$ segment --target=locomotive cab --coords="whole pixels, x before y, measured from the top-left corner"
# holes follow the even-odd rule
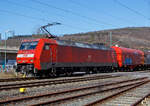
[[[18,52],[16,60],[17,60],[17,67],[16,72],[19,72],[25,74],[32,73],[30,72],[34,71],[34,66],[35,56],[36,48],[38,44],[38,41],[23,41]]]
[[[16,72],[19,72],[27,75],[28,76],[41,76],[43,74],[47,75],[47,71],[51,70],[53,66],[53,62],[57,61],[56,60],[56,56],[52,54],[56,52],[55,45],[56,47],[56,40],[49,39],[43,38],[42,39],[26,40],[23,41],[18,52],[16,60],[17,60],[17,67]]]

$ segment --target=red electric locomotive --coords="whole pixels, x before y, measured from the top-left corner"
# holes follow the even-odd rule
[[[24,40],[21,45],[17,55],[17,67],[16,71],[18,72],[35,75],[41,76],[42,75],[50,76],[52,75],[53,76],[61,74],[65,74],[69,75],[77,71],[85,71],[86,73],[95,72],[100,72],[103,70],[109,70],[117,67],[117,61],[116,54],[114,48],[110,48],[103,45],[93,45],[68,41],[57,40],[53,39],[45,38],[40,38],[42,39],[28,40]]]

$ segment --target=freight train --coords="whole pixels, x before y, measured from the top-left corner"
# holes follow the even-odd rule
[[[140,50],[138,50],[127,48],[119,47],[115,46],[109,47],[103,45],[95,44],[88,44],[69,41],[60,40],[45,38],[40,38],[42,39],[26,40],[22,41],[22,43],[18,52],[16,60],[17,60],[17,67],[16,72],[25,73],[23,74],[38,76],[58,76],[61,74],[70,75],[75,72],[95,73],[104,72],[121,71],[125,71],[144,70],[150,68],[150,52],[144,52]]]

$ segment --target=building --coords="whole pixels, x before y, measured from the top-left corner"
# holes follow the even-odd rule
[[[12,64],[10,65],[15,64],[16,60],[17,52],[19,48],[15,47],[9,47],[8,45],[6,49],[4,46],[0,46],[0,65],[4,65],[5,63],[5,52],[6,54],[6,63],[8,64]]]

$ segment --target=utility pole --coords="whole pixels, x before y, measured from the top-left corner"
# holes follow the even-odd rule
[[[12,35],[14,35],[14,31],[8,30],[6,31],[5,32],[5,65],[4,63],[5,67],[5,71],[6,73],[6,68],[7,56],[7,41],[6,43],[7,39],[7,35],[8,33],[12,33]]]
[[[1,32],[0,34],[0,41],[1,39]]]
[[[5,32],[5,71],[6,73],[6,66],[7,54],[6,55],[7,50],[6,49],[7,49],[6,44],[6,33],[8,32]]]
[[[16,36],[15,35],[15,31],[13,30],[9,32],[13,33],[12,34],[12,37]]]
[[[112,32],[109,32],[110,44],[109,46],[111,47],[112,45]]]

